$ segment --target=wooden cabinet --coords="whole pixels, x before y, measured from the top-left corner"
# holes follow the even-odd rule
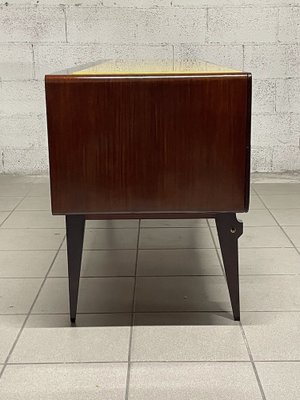
[[[250,140],[251,110],[251,74],[232,70],[204,62],[182,71],[175,65],[169,70],[161,63],[150,64],[146,62],[140,64],[104,61],[94,64],[45,76],[50,167],[52,212],[56,215],[67,215],[70,284],[73,291],[71,298],[71,319],[75,320],[81,255],[73,246],[82,247],[85,219],[140,218],[216,218],[219,236],[222,246],[223,255],[235,318],[239,319],[238,291],[237,240],[242,231],[242,225],[235,219],[235,213],[248,211],[249,202]]]

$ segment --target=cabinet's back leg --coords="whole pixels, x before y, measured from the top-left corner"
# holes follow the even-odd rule
[[[75,322],[77,309],[78,295],[79,284],[82,254],[83,241],[84,237],[85,219],[85,215],[66,215],[66,223],[67,245],[68,270],[69,282],[69,292],[70,312],[70,316],[71,322]]]
[[[239,288],[238,256],[238,238],[243,234],[243,223],[237,220],[235,213],[225,213],[216,215],[216,223],[218,234],[222,255],[224,268],[226,276],[234,318],[236,320],[240,321],[240,311]]]

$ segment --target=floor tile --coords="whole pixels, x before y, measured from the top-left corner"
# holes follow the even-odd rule
[[[296,360],[300,361],[300,312],[258,312],[254,313],[242,312],[242,323],[251,352],[254,360],[261,361]]]
[[[287,227],[283,227],[284,230],[292,241],[296,247],[300,247],[300,226],[289,226]]]
[[[298,209],[280,209],[272,210],[272,213],[278,222],[281,226],[297,225],[300,226],[300,208]]]
[[[142,249],[148,249],[155,248],[159,249],[176,248],[214,248],[214,245],[210,235],[210,232],[208,228],[143,228],[140,232],[140,238],[139,247]]]
[[[42,283],[42,279],[0,279],[0,314],[22,314],[28,312],[33,302]]]
[[[206,313],[174,313],[170,314],[160,313],[152,314],[137,314],[135,317],[135,325],[133,330],[133,334],[131,356],[131,361],[234,361],[249,360],[247,349],[243,339],[241,330],[239,324],[231,320],[226,313],[223,315],[218,315]]]
[[[135,272],[136,256],[136,250],[84,250],[83,252],[81,272],[81,277],[90,277],[113,276],[134,276]],[[68,277],[67,264],[67,257],[66,250],[61,250],[58,255],[50,272],[49,276],[56,277]]]
[[[255,191],[260,194],[276,195],[281,194],[288,194],[299,193],[300,195],[300,184],[294,183],[257,183],[252,185]]]
[[[277,224],[275,220],[272,216],[268,210],[251,210],[247,213],[238,214],[237,216],[245,225],[250,227],[271,226],[276,226]]]
[[[87,220],[86,223],[86,227],[89,228],[94,228],[92,229],[99,228],[103,229],[106,228],[108,229],[113,228],[138,228],[139,224],[139,220],[135,219],[131,219],[127,220]]]
[[[243,235],[239,238],[239,248],[252,248],[267,247],[276,247],[280,248],[285,247],[293,247],[291,243],[286,236],[279,227],[249,227],[245,226]],[[220,247],[219,242],[217,235],[216,229],[212,227],[212,231],[217,244],[218,249]]]
[[[8,216],[9,214],[9,212],[1,212],[0,210],[0,225],[3,223]]]
[[[31,186],[28,196],[50,196],[50,183],[48,182],[34,182]]]
[[[94,362],[127,361],[129,348],[130,322],[130,317],[128,317],[128,326],[101,326],[101,319],[100,326],[73,327],[69,324],[62,327],[60,319],[66,320],[65,316],[43,316],[39,315],[30,317],[9,359],[9,363],[28,363],[69,362]],[[48,320],[52,321],[50,327],[48,325]],[[31,319],[34,319],[32,327],[31,323]]]
[[[121,313],[107,313],[89,314],[87,313],[83,314],[77,313],[75,326],[76,328],[81,327],[95,327],[99,328],[104,327],[130,327],[131,325],[132,314],[123,312]],[[64,314],[50,314],[52,315],[44,314],[31,314],[26,324],[26,327],[33,328],[68,328],[71,326],[70,321],[70,316],[68,312]]]
[[[101,312],[131,312],[134,278],[82,278],[80,282],[78,306],[78,312],[92,313]],[[48,278],[41,292],[33,309],[33,313],[69,313],[68,288],[68,280],[65,278]]]
[[[243,248],[239,250],[240,264],[240,274],[252,274],[256,275],[265,274],[298,274],[300,271],[300,254],[293,248],[255,248],[249,249]]]
[[[267,208],[265,206],[258,196],[254,195],[251,195],[250,198],[250,210],[259,209],[263,209]]]
[[[50,184],[50,179],[49,175],[37,175],[39,176],[34,176],[34,183],[45,183]]]
[[[241,213],[237,214],[237,218],[244,223],[244,226],[250,227],[277,226],[277,223],[270,213],[267,209],[253,209],[246,213]],[[209,222],[210,226],[215,226],[215,220],[210,218]]]
[[[231,310],[226,282],[224,276],[193,276],[189,277],[151,277],[145,278],[141,277],[137,278],[136,287],[136,295],[135,310],[139,312],[162,311],[226,311]]]
[[[56,251],[51,251],[48,250],[44,251],[0,251],[0,277],[44,277],[46,274],[54,258]]]
[[[6,400],[79,400],[85,399],[92,400],[123,400],[125,395],[126,387],[127,364],[115,364],[73,364],[65,365],[61,364],[43,365],[8,365],[1,380],[0,391],[0,397]]]
[[[115,249],[136,249],[137,243],[138,229],[122,229],[85,229],[84,243],[83,248],[87,250],[92,250]],[[66,244],[65,242],[62,248],[66,250]]]
[[[291,362],[269,363],[258,362],[256,366],[267,400],[295,400],[299,398],[300,388],[300,362]]]
[[[10,197],[0,196],[0,210],[1,212],[6,211],[12,211],[18,204],[22,199],[22,197]]]
[[[300,208],[300,193],[298,194],[293,194],[271,195],[264,195],[266,194],[261,195],[261,197],[264,202],[269,209],[281,209],[296,208]]]
[[[300,311],[300,275],[271,275],[267,276],[240,276],[241,298],[241,309],[245,311]]]
[[[63,216],[54,216],[48,211],[14,211],[4,223],[1,228],[23,228],[21,229],[30,228],[45,228],[49,229],[54,228],[65,228],[65,220]]]
[[[0,182],[1,186],[3,184],[7,185],[8,184],[12,184],[16,185],[17,184],[29,184],[35,182],[37,178],[37,176],[33,175],[22,175],[4,174],[0,174]]]
[[[138,257],[138,265],[137,274],[141,276],[146,275],[146,276],[157,275],[218,275],[222,274],[220,263],[215,249],[172,249],[170,250],[139,250]]]
[[[11,196],[22,197],[27,195],[31,187],[31,183],[1,183],[0,188],[0,196]]]
[[[39,197],[25,197],[24,199],[16,209],[16,210],[21,211],[49,211],[50,209],[50,198],[47,196],[43,196]]]
[[[84,241],[84,249],[96,250],[105,249],[136,249],[137,245],[137,241],[138,229],[99,229],[101,230],[93,229],[86,229]]]
[[[131,366],[129,394],[129,400],[142,400],[146,399],[165,400],[227,400],[235,399],[242,400],[261,400],[261,396],[252,367],[250,363],[145,363],[141,364],[137,363]]]
[[[207,227],[207,223],[206,219],[144,219],[146,220],[141,220],[141,227],[152,227],[156,228],[163,227]]]
[[[58,249],[64,237],[64,230],[60,229],[4,229],[0,228],[0,250],[54,250]]]
[[[25,316],[0,315],[0,339],[1,337],[0,344],[0,363],[4,363],[18,334],[25,319]],[[1,366],[0,369],[1,372]]]

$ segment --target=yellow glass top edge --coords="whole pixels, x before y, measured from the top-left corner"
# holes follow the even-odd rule
[[[87,65],[72,71],[71,75],[88,75],[111,76],[136,76],[159,75],[202,75],[209,74],[242,73],[242,71],[222,66],[205,61],[191,61],[187,60],[183,63],[178,61],[174,63],[169,60],[145,60],[141,61],[133,60],[103,60],[88,66]]]
[[[145,72],[129,71],[119,71],[121,72],[113,71],[115,72],[109,71],[102,71],[80,70],[82,71],[72,72],[72,75],[83,75],[116,76],[132,76],[163,75],[197,75],[214,74],[237,73],[243,73],[239,70],[227,70],[207,71],[201,71],[197,70],[193,71],[149,71]]]

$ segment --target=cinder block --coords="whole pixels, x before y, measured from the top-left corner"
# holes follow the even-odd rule
[[[173,55],[172,46],[168,45],[156,45],[152,46],[134,45],[102,45],[92,44],[84,45],[64,44],[62,45],[35,45],[34,49],[36,61],[36,75],[38,79],[43,79],[45,74],[61,70],[77,65],[109,59],[118,60],[136,60],[141,63],[144,60],[151,60],[155,63],[156,60],[163,61],[166,66],[172,66],[173,60]]]
[[[61,5],[82,7],[95,6],[102,7],[100,6],[111,7],[126,7],[145,8],[162,7],[171,6],[171,0],[8,0],[9,5],[29,5],[50,6]]]
[[[244,69],[251,71],[256,78],[279,78],[299,76],[300,74],[300,65],[299,61],[300,53],[300,45],[286,45],[279,44],[275,45],[246,45],[245,50]]]
[[[206,9],[187,9],[165,8],[148,9],[116,8],[91,8],[69,7],[67,12],[68,38],[69,42],[80,42],[114,44],[155,44],[170,43],[193,42],[203,43],[205,41],[206,27]]]
[[[254,78],[252,89],[252,109],[253,113],[259,114],[264,113],[275,113],[275,80],[255,80]]]
[[[171,0],[103,0],[103,5],[107,7],[126,7],[145,8],[149,8],[164,7],[171,6]]]
[[[54,6],[58,5],[73,6],[83,6],[96,5],[100,7],[103,6],[103,0],[37,0],[39,1],[33,0],[25,0],[27,3],[27,1],[31,1],[32,3],[37,4],[41,6]],[[19,1],[17,0],[12,0],[15,1]]]
[[[272,170],[273,172],[296,171],[300,171],[300,150],[299,146],[275,146],[273,154],[273,159]]]
[[[6,81],[2,82],[0,90],[0,116],[10,115],[25,114],[41,114],[45,113],[45,107],[44,84],[42,81],[33,81]]]
[[[300,78],[291,78],[289,79],[284,79],[276,81],[276,110],[280,112],[293,112],[300,113]]]
[[[295,4],[295,5],[299,4],[299,0],[173,0],[172,2],[173,6],[178,7],[226,7],[235,6],[239,7],[244,6],[261,6],[259,7],[268,6],[278,6],[291,5]]]
[[[274,147],[252,147],[251,154],[251,171],[254,172],[269,172],[272,170],[273,148]]]
[[[62,42],[66,41],[65,30],[65,21],[63,9],[60,7],[44,7],[22,6],[9,6],[0,6],[0,42],[4,43],[19,42]]]
[[[297,136],[298,138],[298,145],[300,149],[300,110],[297,112],[299,112],[298,114],[294,113],[291,114],[291,129],[296,138]]]
[[[19,6],[29,5],[30,6],[47,6],[45,7],[62,5],[71,6],[92,5],[102,6],[103,4],[103,0],[9,0],[8,2],[7,0],[8,6],[16,5]],[[7,1],[3,1],[2,0],[1,5],[5,5]]]
[[[82,6],[86,7],[91,6],[95,6],[102,7],[100,6],[111,7],[128,7],[145,8],[162,7],[171,6],[171,0],[38,0],[10,0],[9,3],[12,4],[17,4],[21,2],[27,4],[51,5],[57,5],[76,6],[80,7]]]
[[[13,149],[3,149],[4,158],[4,173],[33,174],[46,174],[48,171],[48,152],[47,148],[41,148],[25,149],[15,148]]]
[[[33,63],[32,46],[29,44],[0,44],[0,80],[24,80],[33,78]]]
[[[192,67],[200,60],[205,60],[213,63],[222,65],[227,66],[231,68],[238,69],[243,69],[243,50],[242,45],[208,45],[186,44],[180,45],[174,45],[174,54],[175,62],[178,66],[180,68],[185,66]]]
[[[0,147],[0,174],[4,173],[4,166],[2,161],[4,157],[4,154],[2,149]]]
[[[300,43],[300,7],[283,7],[279,9],[279,32],[278,37],[279,41],[284,42]]]
[[[21,116],[17,115],[7,116],[0,118],[0,132],[3,132],[0,136],[0,148],[20,148],[43,147],[47,147],[46,121],[44,114],[40,115],[31,114],[33,115],[25,115]]]
[[[297,145],[299,139],[297,135],[292,132],[291,127],[291,118],[290,114],[286,113],[278,113],[273,115],[269,114],[259,114],[261,115],[253,114],[252,117],[252,145],[256,147],[271,147],[281,145]]]
[[[239,8],[233,7],[229,8],[212,8],[208,10],[208,42],[213,43],[251,43],[276,42],[277,15],[277,10],[274,8],[243,7]]]

